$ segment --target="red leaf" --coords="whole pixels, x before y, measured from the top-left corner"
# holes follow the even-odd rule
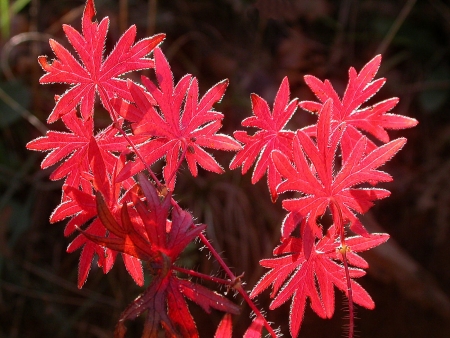
[[[290,93],[288,80],[286,76],[282,82],[276,96],[273,108],[273,112],[271,112],[267,102],[256,94],[251,94],[252,107],[254,115],[243,120],[242,125],[248,127],[253,127],[261,129],[251,136],[244,131],[236,131],[233,136],[240,142],[244,144],[244,148],[237,153],[230,164],[230,170],[242,166],[242,174],[246,173],[257,159],[251,182],[254,184],[261,179],[263,175],[267,172],[267,180],[270,193],[273,201],[277,198],[276,186],[281,182],[281,177],[270,159],[270,154],[275,150],[280,151],[290,158],[292,155],[292,141],[294,134],[292,131],[284,130],[285,126],[294,113],[297,107],[297,99],[289,100]]]
[[[232,336],[232,318],[231,314],[227,313],[226,313],[220,322],[214,336],[214,338],[231,338]]]
[[[130,101],[131,97],[124,80],[120,79],[119,76],[132,71],[153,67],[153,60],[146,57],[164,38],[165,34],[160,34],[142,40],[133,45],[136,35],[136,26],[132,26],[122,35],[112,52],[104,59],[105,42],[109,24],[109,18],[105,18],[99,23],[92,21],[95,15],[94,0],[88,0],[82,18],[82,35],[69,25],[63,25],[64,31],[70,43],[74,48],[81,61],[81,64],[67,49],[51,38],[50,45],[57,58],[50,65],[44,56],[39,57],[39,62],[46,73],[40,78],[40,83],[53,83],[57,82],[70,84],[72,87],[61,96],[48,119],[49,124],[54,122],[80,105],[82,117],[86,120],[92,117],[96,93],[99,95],[104,106],[108,110],[109,100],[117,95]]]
[[[243,336],[243,338],[260,338],[262,335],[262,330],[264,326],[264,322],[262,318],[258,316],[254,319],[249,327],[246,331]]]
[[[381,63],[381,55],[377,55],[363,67],[359,73],[352,67],[349,71],[349,81],[342,100],[339,97],[328,80],[322,81],[313,76],[309,75],[305,75],[305,81],[317,97],[321,103],[309,101],[303,101],[299,103],[299,106],[308,111],[318,113],[325,102],[330,98],[333,103],[333,119],[339,123],[345,123],[347,126],[341,145],[344,159],[348,155],[353,148],[354,140],[358,140],[361,136],[360,129],[372,135],[384,143],[388,142],[389,138],[386,129],[402,129],[414,127],[419,122],[415,119],[400,115],[387,113],[395,107],[399,100],[398,98],[393,98],[377,103],[365,108],[360,107],[375,94],[386,83],[384,78],[373,80]],[[373,142],[369,142],[369,150],[374,146]]]
[[[152,259],[155,252],[147,238],[143,237],[137,228],[142,226],[142,222],[132,222],[128,213],[126,204],[121,207],[121,224],[118,223],[110,211],[101,194],[97,193],[96,197],[98,216],[105,228],[112,233],[115,237],[95,237],[85,233],[82,233],[92,241],[98,244],[109,248],[113,250],[118,251],[142,260],[148,261]]]
[[[179,279],[173,274],[169,272],[168,274],[155,276],[147,290],[140,296],[123,312],[119,321],[120,324],[118,330],[124,334],[126,330],[122,322],[128,319],[133,319],[145,311],[147,311],[147,317],[145,326],[143,336],[152,336],[151,333],[157,333],[160,325],[166,330],[166,334],[172,335],[178,337],[198,337],[198,333],[191,314],[184,298],[185,297],[199,304],[203,309],[209,313],[213,308],[233,314],[239,314],[239,307],[224,297],[202,286],[186,280]],[[124,337],[121,333],[118,337]]]
[[[144,275],[141,261],[138,259],[132,256],[126,254],[122,254],[122,255],[126,269],[137,285],[142,287],[144,284]]]
[[[205,229],[206,225],[194,225],[192,216],[187,212],[181,209],[176,202],[172,200],[170,193],[163,197],[158,195],[156,188],[141,177],[141,190],[145,196],[137,195],[131,197],[134,208],[125,204],[121,207],[120,222],[115,218],[101,194],[97,192],[96,199],[98,216],[104,226],[110,233],[109,237],[95,235],[83,230],[83,235],[92,242],[110,249],[121,252],[130,256],[123,255],[127,269],[138,284],[142,283],[142,271],[138,261],[132,258],[140,259],[148,262],[154,277],[147,291],[133,302],[127,310],[122,314],[120,322],[137,316],[143,312],[148,311],[147,319],[144,329],[144,335],[151,335],[157,332],[160,325],[169,333],[175,336],[186,337],[197,337],[198,335],[194,322],[183,297],[190,299],[199,305],[208,313],[215,309],[235,314],[239,314],[239,307],[224,297],[198,284],[177,278],[172,270],[172,265],[188,244],[193,240]],[[126,329],[124,325],[120,324],[116,331],[118,336],[124,336]],[[138,194],[139,190],[132,190],[129,194]],[[135,210],[134,217],[129,216]],[[171,221],[167,218],[171,213]]]
[[[110,210],[101,193],[96,193],[96,200],[98,217],[107,230],[114,236],[100,237],[83,232],[90,240],[100,245],[126,254],[145,261],[151,261],[158,258],[162,254],[173,262],[191,241],[195,239],[205,228],[205,224],[194,225],[192,216],[187,212],[181,209],[174,201],[170,205],[171,194],[166,195],[161,202],[160,198],[154,199],[151,195],[155,194],[156,188],[147,184],[144,189],[149,197],[145,202],[138,198],[134,198],[134,206],[137,211],[136,217],[131,218],[126,203],[121,208],[121,219],[119,223]],[[169,209],[172,205],[172,220],[168,220]]]
[[[178,84],[174,87],[173,76],[170,67],[162,51],[156,47],[155,52],[155,69],[159,87],[154,84],[147,78],[143,77],[142,81],[147,91],[131,82],[129,82],[130,89],[135,105],[119,104],[115,102],[115,107],[121,115],[132,122],[135,135],[146,136],[151,140],[139,147],[139,151],[143,154],[147,164],[151,164],[165,156],[166,164],[163,174],[167,187],[172,190],[175,184],[176,174],[181,161],[185,158],[193,176],[197,176],[198,171],[197,164],[207,170],[218,173],[222,173],[223,169],[210,154],[202,148],[206,148],[233,151],[240,149],[240,145],[233,139],[226,135],[216,133],[221,127],[222,113],[213,110],[212,106],[221,99],[228,85],[227,79],[213,86],[198,102],[198,84],[197,79],[187,75],[180,80]],[[129,162],[120,175],[118,179],[124,179],[144,169],[144,164],[139,161]]]
[[[170,282],[166,291],[167,303],[167,313],[170,319],[171,323],[178,332],[180,337],[199,337],[195,323],[190,312],[187,304],[182,294],[179,289],[179,282],[182,281],[175,278],[170,278]]]
[[[81,178],[90,171],[90,166],[88,160],[88,155],[89,145],[93,137],[98,147],[98,155],[103,159],[107,174],[111,175],[117,162],[117,158],[112,152],[120,152],[127,149],[128,143],[123,137],[118,135],[118,130],[111,125],[94,136],[93,131],[93,123],[92,118],[84,121],[76,116],[74,111],[63,116],[63,122],[72,133],[52,131],[48,131],[46,136],[35,139],[27,144],[27,148],[31,150],[51,151],[41,163],[41,168],[44,169],[61,161],[64,160],[53,172],[50,176],[50,179],[55,180],[66,178],[65,184],[69,186],[78,187],[81,183]]]
[[[86,180],[82,179],[81,190],[70,186],[64,186],[64,192],[66,199],[55,210],[51,217],[51,221],[54,222],[69,217],[73,217],[67,224],[64,232],[65,236],[69,236],[78,228],[84,234],[79,234],[68,247],[67,251],[72,252],[82,247],[79,270],[79,288],[83,285],[88,275],[95,254],[97,254],[99,261],[99,266],[103,267],[103,272],[106,273],[113,267],[117,253],[117,249],[122,247],[119,244],[120,239],[114,236],[115,232],[125,232],[118,224],[109,209],[115,212],[119,209],[117,203],[117,197],[118,193],[115,189],[106,171],[106,167],[99,148],[95,140],[92,138],[89,144],[88,155],[86,160],[88,164],[88,170],[92,172],[92,183],[95,187],[97,194],[102,194],[106,196],[106,201],[103,199],[102,217],[107,217],[109,229],[105,228],[98,218],[98,207],[96,202],[96,198],[92,192],[92,187],[90,183],[86,184]],[[124,262],[130,274],[136,282],[141,285],[143,284],[143,273],[138,260],[124,256]],[[103,243],[101,244],[97,241],[91,241],[98,238],[113,243],[109,248],[105,248]],[[92,222],[85,231],[80,229],[83,225],[90,221]],[[110,233],[105,238],[107,229]],[[116,186],[120,190],[120,184]]]
[[[237,315],[240,311],[239,307],[229,300],[221,295],[217,293],[212,291],[205,287],[187,280],[178,280],[180,290],[184,296],[197,304],[202,307],[205,312],[210,313],[212,308],[222,311]]]
[[[159,331],[160,323],[164,323],[165,327],[170,334],[170,332],[176,337],[176,333],[167,314],[166,303],[166,292],[169,282],[168,276],[157,276],[152,281],[152,282],[142,295],[136,298],[121,315],[115,331],[115,337],[120,338],[124,337],[126,332],[126,328],[124,324],[125,320],[136,318],[145,311],[147,312],[144,328],[143,336],[148,337],[157,337]]]
[[[347,287],[344,267],[340,262],[341,256],[338,250],[341,244],[339,240],[335,239],[335,228],[333,225],[324,237],[315,244],[309,258],[306,258],[301,239],[290,237],[284,240],[281,245],[274,250],[276,258],[260,260],[260,265],[272,269],[264,275],[251,292],[250,297],[255,297],[271,285],[273,285],[271,309],[277,308],[292,297],[290,317],[290,332],[293,337],[297,337],[302,323],[307,298],[310,299],[311,308],[322,318],[331,318],[334,312],[334,286],[347,294]],[[390,237],[386,234],[374,234],[367,237],[357,236],[348,239],[347,243],[350,248],[348,263],[359,266],[363,259],[355,253],[364,251],[382,244]],[[373,308],[374,304],[367,292],[357,283],[351,279],[354,302],[369,309]],[[350,278],[357,278],[366,274],[363,270],[350,268]]]
[[[103,268],[104,273],[108,272],[112,266],[112,262],[106,260],[106,257],[111,257],[111,249],[106,250],[102,247],[91,241],[85,236],[78,236],[71,242],[67,248],[67,252],[70,253],[75,251],[82,247],[79,263],[78,284],[78,288],[82,288],[88,276],[95,253],[98,258],[98,265]],[[93,221],[84,232],[90,236],[106,236],[106,230],[99,221]]]
[[[276,189],[280,193],[287,191],[298,191],[304,194],[301,198],[283,200],[283,208],[296,215],[297,221],[292,223],[296,227],[302,218],[308,220],[302,233],[308,229],[314,236],[308,241],[303,243],[307,257],[315,238],[320,238],[322,231],[317,224],[317,219],[324,214],[327,208],[331,209],[335,225],[339,226],[337,221],[338,215],[332,209],[335,206],[340,209],[344,223],[349,222],[352,230],[361,235],[368,235],[366,231],[353,213],[363,214],[372,206],[374,201],[388,196],[389,192],[383,189],[354,187],[365,182],[375,183],[392,180],[391,176],[376,169],[394,156],[405,144],[406,140],[401,138],[375,149],[370,153],[366,153],[367,138],[361,137],[348,157],[344,159],[338,173],[334,174],[334,162],[339,141],[344,130],[343,125],[333,126],[331,120],[332,103],[329,99],[323,106],[320,112],[315,143],[306,133],[300,130],[296,134],[293,141],[294,159],[292,164],[286,155],[278,151],[273,152],[272,157],[275,167],[285,179]],[[283,228],[282,238],[287,238],[294,229],[293,225]],[[336,233],[341,233],[339,228]]]

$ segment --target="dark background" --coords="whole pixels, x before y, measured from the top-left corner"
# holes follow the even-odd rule
[[[108,15],[111,21],[106,52],[111,50],[122,32],[131,24],[137,24],[139,38],[163,31],[168,35],[162,46],[170,61],[177,80],[187,72],[199,77],[202,92],[225,77],[231,81],[222,103],[215,108],[225,113],[223,132],[228,133],[240,128],[240,121],[251,114],[249,94],[255,92],[271,102],[284,76],[288,75],[293,96],[305,100],[314,98],[302,80],[305,73],[330,79],[341,94],[345,88],[348,69],[352,65],[358,70],[376,54],[383,53],[383,60],[378,76],[389,79],[372,103],[397,95],[401,100],[394,112],[416,118],[421,123],[413,129],[390,133],[391,137],[407,136],[408,144],[385,168],[395,179],[384,186],[392,192],[391,197],[378,203],[363,219],[370,231],[387,232],[393,236],[388,243],[365,254],[371,265],[367,276],[360,281],[376,301],[376,310],[358,309],[357,329],[362,337],[450,337],[450,179],[450,4],[442,0],[417,1],[379,0],[314,0],[235,0],[97,1],[98,20]],[[35,1],[15,1],[24,5],[2,14],[0,96],[0,337],[110,337],[120,313],[142,290],[135,286],[120,261],[107,276],[94,267],[83,290],[76,288],[78,253],[68,254],[64,252],[71,239],[63,238],[63,223],[49,225],[48,218],[60,199],[62,182],[50,182],[48,177],[52,169],[40,170],[39,165],[44,155],[27,151],[24,144],[45,132],[45,121],[53,106],[53,96],[64,92],[65,86],[37,84],[42,72],[36,61],[38,55],[53,55],[48,46],[48,38],[53,37],[67,46],[61,27],[62,22],[79,29],[84,2],[59,0]],[[280,202],[271,204],[264,179],[254,186],[250,184],[250,174],[242,176],[239,169],[219,176],[202,171],[195,180],[185,167],[178,179],[176,198],[201,221],[208,224],[208,236],[237,274],[244,272],[248,290],[252,288],[265,271],[257,264],[259,259],[269,257],[279,238],[280,225],[284,215]],[[306,312],[300,337],[339,337],[345,334],[345,299],[336,291],[336,313],[332,320],[321,320],[309,308]],[[215,262],[194,248],[183,256],[182,264],[222,276]],[[206,315],[193,304],[192,310],[203,337],[212,337],[221,314]],[[268,318],[288,336],[289,303],[274,311],[269,311]],[[292,129],[302,127],[314,120],[308,113],[298,110],[290,125]],[[240,337],[251,320],[245,307],[241,316],[235,319],[235,334]],[[130,337],[139,336],[143,323],[139,320],[128,324]],[[217,153],[216,158],[226,168],[233,155]],[[268,291],[258,298],[258,305],[268,310],[269,298]],[[50,128],[57,129],[62,127],[56,123]]]

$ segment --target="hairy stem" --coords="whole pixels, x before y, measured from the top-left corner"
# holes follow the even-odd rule
[[[276,338],[277,336],[275,332],[263,315],[250,298],[242,286],[241,276],[236,277],[231,270],[223,260],[219,254],[214,248],[204,234],[200,233],[199,237],[202,242],[206,246],[230,279],[229,281],[223,280],[219,278],[208,276],[194,271],[176,267],[175,270],[194,276],[215,281],[217,278],[217,282],[226,285],[228,285],[238,291],[255,314],[255,315],[263,320],[264,326],[272,337]],[[137,148],[122,128],[121,129],[117,119],[116,112],[108,100],[106,109],[110,112],[114,125],[125,138],[139,159],[144,164],[150,175],[159,188],[163,185],[158,179]],[[187,147],[183,152],[177,164],[177,168],[166,183],[170,182],[175,172],[177,171],[185,157]],[[107,98],[106,92],[104,93]]]
[[[241,276],[236,277],[227,265],[223,260],[219,254],[214,248],[206,237],[200,232],[199,236],[204,245],[208,248],[211,253],[229,277],[231,281],[233,288],[241,295],[252,310],[256,316],[262,318],[264,323],[264,326],[272,337],[275,338],[278,337],[270,325],[260,311],[256,306],[242,286],[241,279],[240,281]]]
[[[220,284],[230,286],[234,285],[232,281],[204,274],[193,270],[187,269],[182,268],[177,266],[172,266],[172,269],[190,276],[201,278],[205,280],[207,280]]]
[[[348,245],[347,247],[345,240],[344,224],[342,212],[337,202],[333,199],[331,200],[332,212],[333,220],[335,225],[339,231],[339,233],[341,244],[339,251],[342,256],[346,279],[347,287],[348,306],[349,312],[349,327],[348,338],[354,338],[354,314],[353,293],[350,276],[347,258]]]
[[[348,334],[349,338],[353,338],[354,334],[354,308],[352,290],[351,281],[350,277],[349,270],[346,253],[347,253],[347,248],[346,246],[342,246],[342,250],[340,250],[340,251],[342,255],[342,259],[346,276],[347,286],[348,295],[349,317],[349,332]]]

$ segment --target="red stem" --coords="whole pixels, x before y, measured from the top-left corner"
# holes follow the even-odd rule
[[[220,255],[211,244],[204,234],[200,232],[199,237],[203,243],[208,249],[214,257],[225,272],[230,278],[230,284],[234,289],[238,291],[255,314],[263,320],[264,325],[271,336],[275,338],[277,337],[276,334],[270,325],[260,311],[256,306],[242,286],[242,284],[239,275],[237,278],[231,270],[223,260]],[[177,165],[176,169],[170,178],[167,183],[171,180],[175,172],[177,171],[185,157],[187,149],[187,146],[181,155]]]
[[[172,269],[185,274],[196,277],[211,281],[220,284],[231,286],[234,283],[230,280],[228,280],[208,275],[192,270],[188,269],[186,269],[176,266],[172,265]]]
[[[152,179],[153,179],[158,187],[160,187],[163,185],[152,170],[136,147],[133,142],[126,133],[119,125],[115,111],[108,99],[106,103],[108,107],[104,107],[109,111],[111,118],[112,116],[113,123],[115,127],[122,135],[126,140],[133,150],[138,158],[143,163]],[[103,88],[99,88],[103,91],[104,96],[108,98],[106,92]]]
[[[349,314],[349,338],[353,338],[354,334],[354,310],[353,299],[351,281],[350,277],[348,264],[347,260],[346,251],[348,249],[344,249],[341,253],[346,277],[347,285],[348,296]]]
[[[347,287],[347,292],[349,312],[349,330],[348,337],[353,338],[354,334],[354,314],[353,293],[347,258],[347,255],[346,255],[348,248],[345,241],[344,224],[342,212],[337,202],[333,199],[331,200],[333,208],[332,209],[333,219],[335,226],[339,229],[340,235],[339,233],[341,244],[340,252],[341,254],[345,272]],[[336,210],[337,212],[338,215],[336,215]]]
[[[205,236],[201,232],[199,236],[204,245],[206,246],[230,279],[229,281],[217,278],[217,282],[221,284],[229,285],[239,292],[244,299],[255,314],[263,320],[264,326],[272,337],[276,338],[277,336],[273,329],[248,295],[242,286],[240,279],[240,277],[236,277],[217,252]],[[116,115],[114,113],[115,111],[108,100],[107,105],[108,105],[107,110],[110,111],[115,126],[128,142],[138,157],[146,167],[151,177],[156,183],[159,188],[162,184],[145,161],[145,160],[126,133],[119,126]],[[175,270],[186,273],[187,274],[214,281],[215,277],[208,276],[191,270],[187,270],[182,268],[174,267]],[[185,157],[187,147],[181,155],[176,169],[166,184],[172,179],[175,172],[177,171]],[[105,95],[107,97],[106,92]]]
[[[201,232],[199,236],[204,245],[207,247],[217,261],[230,278],[234,289],[238,291],[256,315],[257,316],[263,319],[264,326],[272,337],[276,338],[277,336],[273,329],[251,299],[250,298],[247,293],[243,288],[240,282],[240,277],[236,277],[223,260],[205,236]]]

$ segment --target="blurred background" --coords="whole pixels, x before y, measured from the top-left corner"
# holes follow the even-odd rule
[[[241,120],[251,114],[249,94],[255,92],[271,103],[284,75],[288,75],[293,97],[305,100],[314,98],[302,79],[305,74],[330,79],[341,95],[344,91],[350,65],[358,70],[378,53],[384,56],[378,76],[389,79],[372,103],[398,95],[400,102],[393,112],[416,118],[421,123],[413,129],[390,133],[391,137],[406,136],[409,143],[385,168],[395,179],[384,186],[392,192],[391,197],[378,203],[362,220],[371,232],[389,232],[391,241],[365,255],[371,266],[367,276],[359,280],[375,300],[376,310],[358,309],[357,329],[362,337],[450,337],[450,137],[450,2],[442,0],[208,0],[125,0],[117,1],[96,0],[97,19],[109,16],[111,21],[107,44],[108,53],[128,25],[137,24],[139,38],[161,32],[168,34],[162,47],[168,57],[177,80],[187,72],[199,77],[202,93],[218,81],[229,77],[230,84],[223,101],[215,108],[225,114],[223,133],[229,133],[240,128]],[[67,87],[56,85],[38,85],[38,79],[43,73],[37,62],[37,55],[53,55],[47,41],[52,37],[68,47],[61,26],[64,22],[79,30],[84,1],[50,0],[0,0],[0,321],[0,337],[110,337],[120,313],[142,290],[135,285],[119,260],[107,276],[94,266],[83,289],[76,287],[79,253],[68,254],[64,251],[72,238],[63,237],[64,222],[49,225],[49,216],[60,200],[62,182],[47,180],[52,169],[39,170],[44,155],[25,150],[25,143],[47,132],[46,119],[54,104],[53,95],[63,93]],[[207,234],[237,275],[244,272],[249,291],[265,272],[258,264],[259,259],[271,257],[271,251],[278,242],[281,222],[285,215],[280,202],[271,203],[264,178],[254,186],[250,184],[251,173],[241,176],[240,169],[217,175],[201,171],[199,178],[193,180],[186,167],[178,177],[176,198],[202,222],[208,224]],[[299,337],[339,337],[345,333],[345,299],[336,291],[336,313],[332,320],[321,320],[308,308]],[[183,255],[181,264],[224,277],[216,263],[194,247]],[[222,314],[205,315],[196,305],[191,307],[202,337],[212,337]],[[268,311],[268,318],[288,337],[289,302],[275,311]],[[315,118],[299,109],[288,127],[295,129],[311,123]],[[244,306],[242,315],[235,319],[235,336],[240,337],[250,322],[249,311]],[[128,323],[130,337],[140,336],[142,321]],[[218,160],[226,169],[233,155],[215,152]],[[267,291],[256,302],[267,311],[270,300]],[[56,122],[51,129],[64,129]]]

